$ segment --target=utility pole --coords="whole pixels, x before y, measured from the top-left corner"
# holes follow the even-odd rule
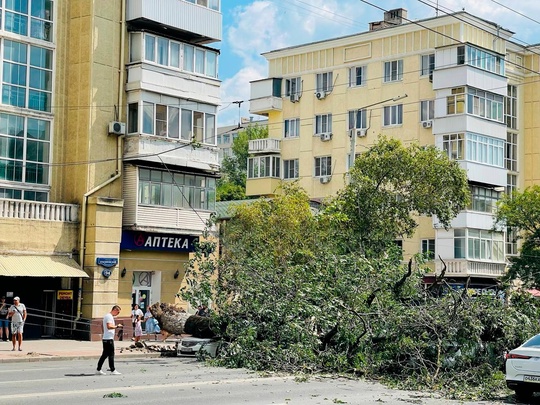
[[[239,130],[241,127],[241,112],[240,107],[241,109],[241,104],[245,101],[241,100],[238,100],[240,101],[233,101],[233,104],[237,104],[239,109],[239,113],[238,128]]]

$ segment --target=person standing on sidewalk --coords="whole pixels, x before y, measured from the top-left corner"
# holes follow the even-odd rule
[[[0,298],[0,331],[2,334],[2,340],[6,342],[9,340],[9,334],[8,327],[9,326],[8,313],[9,307],[6,301],[5,295]]]
[[[13,305],[9,308],[8,313],[8,317],[11,317],[11,327],[13,348],[12,351],[15,351],[16,347],[16,343],[18,342],[18,350],[22,352],[22,339],[24,323],[26,321],[27,313],[26,308],[24,304],[20,303],[20,299],[17,295],[13,300]]]
[[[112,375],[118,375],[122,374],[115,369],[114,360],[115,351],[114,344],[115,329],[124,327],[122,324],[115,325],[115,321],[114,318],[120,313],[121,309],[119,305],[114,305],[111,311],[104,316],[103,321],[103,333],[102,337],[103,351],[97,365],[96,375],[106,375],[101,369],[105,361],[108,357],[109,367]]]

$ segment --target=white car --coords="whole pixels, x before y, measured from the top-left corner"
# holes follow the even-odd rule
[[[188,337],[184,337],[178,345],[177,348],[177,355],[194,355],[201,350],[207,353],[212,357],[216,356],[219,346],[219,341],[215,339],[207,338]]]
[[[506,375],[506,381],[508,388],[514,390],[518,399],[525,400],[530,398],[534,392],[540,392],[540,334],[537,334],[517,348],[510,351],[505,355]]]

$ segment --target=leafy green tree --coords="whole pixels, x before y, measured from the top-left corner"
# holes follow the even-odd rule
[[[450,160],[445,153],[433,146],[421,146],[415,143],[405,147],[399,140],[380,137],[377,143],[367,151],[356,158],[354,167],[350,171],[350,180],[348,185],[340,191],[329,207],[330,212],[340,214],[342,221],[338,235],[344,236],[351,248],[365,252],[386,250],[389,244],[397,238],[412,235],[417,225],[415,217],[419,215],[436,215],[443,226],[448,227],[451,220],[469,203],[469,192],[466,174],[454,160]]]
[[[496,218],[495,223],[499,226],[507,227],[514,230],[518,235],[518,239],[523,240],[519,256],[515,257],[510,257],[511,264],[507,273],[506,277],[511,280],[518,278],[528,286],[540,286],[540,186],[536,185],[527,188],[522,191],[515,191],[511,194],[505,194],[498,202],[495,216]]]
[[[222,176],[217,183],[216,197],[218,201],[223,201],[240,200],[246,198],[245,191],[246,184],[249,143],[250,140],[268,138],[268,130],[267,126],[261,126],[256,124],[249,126],[238,133],[238,137],[233,141],[232,150],[233,154],[224,158],[222,163],[221,172]]]

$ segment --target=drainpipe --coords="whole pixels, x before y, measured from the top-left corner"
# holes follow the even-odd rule
[[[85,245],[86,239],[86,214],[88,197],[99,190],[110,184],[122,176],[122,157],[123,153],[122,146],[122,141],[125,135],[117,136],[117,150],[116,163],[117,161],[116,173],[109,179],[84,194],[82,203],[80,247],[79,251],[80,267],[84,272]],[[125,38],[126,24],[125,20],[126,10],[126,0],[122,0],[121,5],[121,37],[119,61],[119,73],[118,96],[118,117],[122,118],[123,110],[123,101],[125,58],[124,59],[125,47]],[[79,278],[77,312],[74,322],[74,329],[76,329],[76,325],[81,317],[82,307],[82,278]]]

